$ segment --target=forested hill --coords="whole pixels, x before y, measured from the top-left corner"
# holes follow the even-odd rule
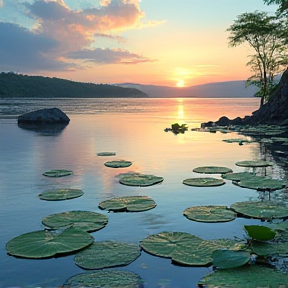
[[[39,76],[29,76],[10,72],[6,73],[2,72],[0,75],[0,98],[127,98],[131,97],[140,98],[149,97],[146,93],[134,88],[125,88],[111,85],[75,82],[68,80],[56,78],[51,78]]]

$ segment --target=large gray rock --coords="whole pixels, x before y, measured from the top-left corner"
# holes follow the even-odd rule
[[[18,123],[33,124],[64,124],[64,123],[68,124],[70,120],[68,116],[58,108],[50,108],[46,109],[42,109],[23,114],[18,117]]]

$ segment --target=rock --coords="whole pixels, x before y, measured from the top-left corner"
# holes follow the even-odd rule
[[[70,120],[68,116],[58,108],[50,108],[48,109],[42,109],[27,113],[23,114],[18,117],[18,124],[24,124],[22,123],[29,124],[64,124],[64,123],[68,124]]]
[[[288,67],[284,73],[283,73],[280,81],[276,88],[271,95],[269,101],[257,110],[253,112],[251,116],[246,116],[243,118],[238,117],[232,120],[229,119],[225,116],[221,117],[218,121],[214,122],[210,121],[206,123],[201,123],[201,128],[210,127],[212,122],[216,126],[245,125],[252,125],[263,124],[288,126]]]

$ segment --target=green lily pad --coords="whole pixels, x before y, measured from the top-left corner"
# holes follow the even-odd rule
[[[256,176],[245,179],[243,179],[236,183],[235,184],[241,187],[251,189],[263,191],[273,191],[281,189],[285,187],[286,185],[286,183],[282,180],[273,179],[264,177]]]
[[[110,199],[103,201],[99,204],[99,208],[117,212],[125,211],[130,212],[137,212],[144,211],[152,209],[157,206],[156,205],[155,201],[149,197],[145,196],[125,196],[127,197],[122,197]]]
[[[190,266],[206,266],[211,264],[212,260],[211,256],[213,252],[218,249],[231,247],[235,246],[235,242],[222,241],[218,240],[214,241],[207,241],[197,237],[188,233],[180,232],[162,232],[162,233],[151,235],[146,238],[140,242],[141,248],[148,253],[157,256],[171,259],[173,263]]]
[[[61,177],[68,176],[73,174],[73,171],[69,170],[63,170],[59,169],[57,170],[51,170],[43,173],[44,176],[51,177]]]
[[[95,242],[87,248],[77,253],[74,258],[75,263],[80,267],[86,269],[99,269],[111,267],[122,266],[128,265],[140,256],[140,249],[139,245],[129,243],[125,243],[112,241],[103,241],[99,242]]]
[[[230,208],[237,212],[238,213],[243,215],[247,217],[265,220],[276,219],[280,219],[288,217],[288,207],[284,204],[276,202],[270,201],[247,201],[243,202],[238,202],[231,205]]]
[[[213,265],[218,268],[221,269],[233,268],[242,266],[249,262],[250,258],[251,257],[249,252],[245,251],[240,251],[228,250],[218,249],[220,250],[215,250],[212,254],[213,261]]]
[[[36,231],[20,235],[14,238],[7,243],[6,246],[7,253],[14,256],[25,258],[47,258],[62,254],[74,252],[79,250],[90,245],[94,242],[94,238],[86,232],[73,228],[68,228],[61,233],[57,233],[49,231]]]
[[[244,143],[253,143],[253,141],[246,140],[246,139],[237,138],[235,139],[227,139],[221,140],[227,143],[238,143],[240,145]]]
[[[55,201],[66,200],[76,198],[81,196],[85,193],[82,190],[78,189],[54,189],[56,190],[52,190],[46,191],[38,195],[40,199],[50,201]]]
[[[266,167],[271,166],[274,164],[272,163],[267,161],[261,160],[245,160],[247,161],[242,161],[236,162],[237,167],[238,166],[245,167]]]
[[[267,227],[258,225],[244,225],[244,228],[248,235],[250,237],[255,240],[262,241],[268,241],[274,239],[275,235],[276,237],[276,232]]]
[[[198,167],[193,169],[193,172],[199,173],[210,174],[223,174],[233,172],[232,169],[226,167],[210,166],[201,166],[203,167]]]
[[[97,153],[97,156],[114,156],[117,154],[114,152],[101,152]]]
[[[106,166],[112,168],[124,168],[128,167],[132,165],[132,162],[131,161],[121,160],[117,160],[113,161],[109,161],[103,164]]]
[[[288,275],[276,270],[258,265],[252,265],[250,266],[244,266],[235,268],[219,270],[202,278],[198,283],[198,287],[211,288],[232,288],[256,288],[265,287],[274,288],[287,287],[288,279]]]
[[[226,183],[221,179],[218,179],[210,177],[203,177],[201,178],[190,178],[183,180],[183,184],[190,186],[203,187],[221,186],[222,185]]]
[[[59,228],[72,226],[78,229],[90,232],[99,230],[106,226],[108,222],[108,218],[104,215],[99,213],[87,211],[70,211],[68,212],[64,212],[50,215],[42,219],[42,224],[47,227],[54,229],[59,229]]]
[[[141,186],[139,187],[151,186],[160,183],[165,179],[162,177],[151,175],[142,174],[138,173],[131,173],[121,176],[120,175],[119,183],[130,186]]]
[[[239,181],[249,179],[255,177],[255,174],[254,173],[244,172],[240,172],[236,173],[230,173],[222,174],[221,176],[223,179],[235,181]]]
[[[271,242],[273,243],[266,242],[252,241],[252,243],[251,247],[254,252],[255,253],[260,256],[266,256],[279,255],[283,255],[287,256],[288,254],[288,247],[287,242],[283,243],[277,243]]]
[[[203,222],[215,223],[218,222],[226,222],[234,220],[237,216],[237,214],[233,211],[229,209],[225,206],[193,206],[195,207],[190,207],[184,210],[183,214],[189,219],[194,221]]]
[[[140,276],[134,273],[126,271],[114,271],[105,270],[101,271],[97,271],[88,273],[84,273],[76,275],[70,278],[64,283],[63,288],[80,288],[82,287],[89,288],[139,288],[143,287],[143,281]]]

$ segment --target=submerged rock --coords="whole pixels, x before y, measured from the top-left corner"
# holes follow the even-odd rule
[[[23,114],[18,117],[18,124],[65,124],[63,123],[68,124],[70,120],[68,116],[58,108],[45,108],[47,109],[42,109]]]

